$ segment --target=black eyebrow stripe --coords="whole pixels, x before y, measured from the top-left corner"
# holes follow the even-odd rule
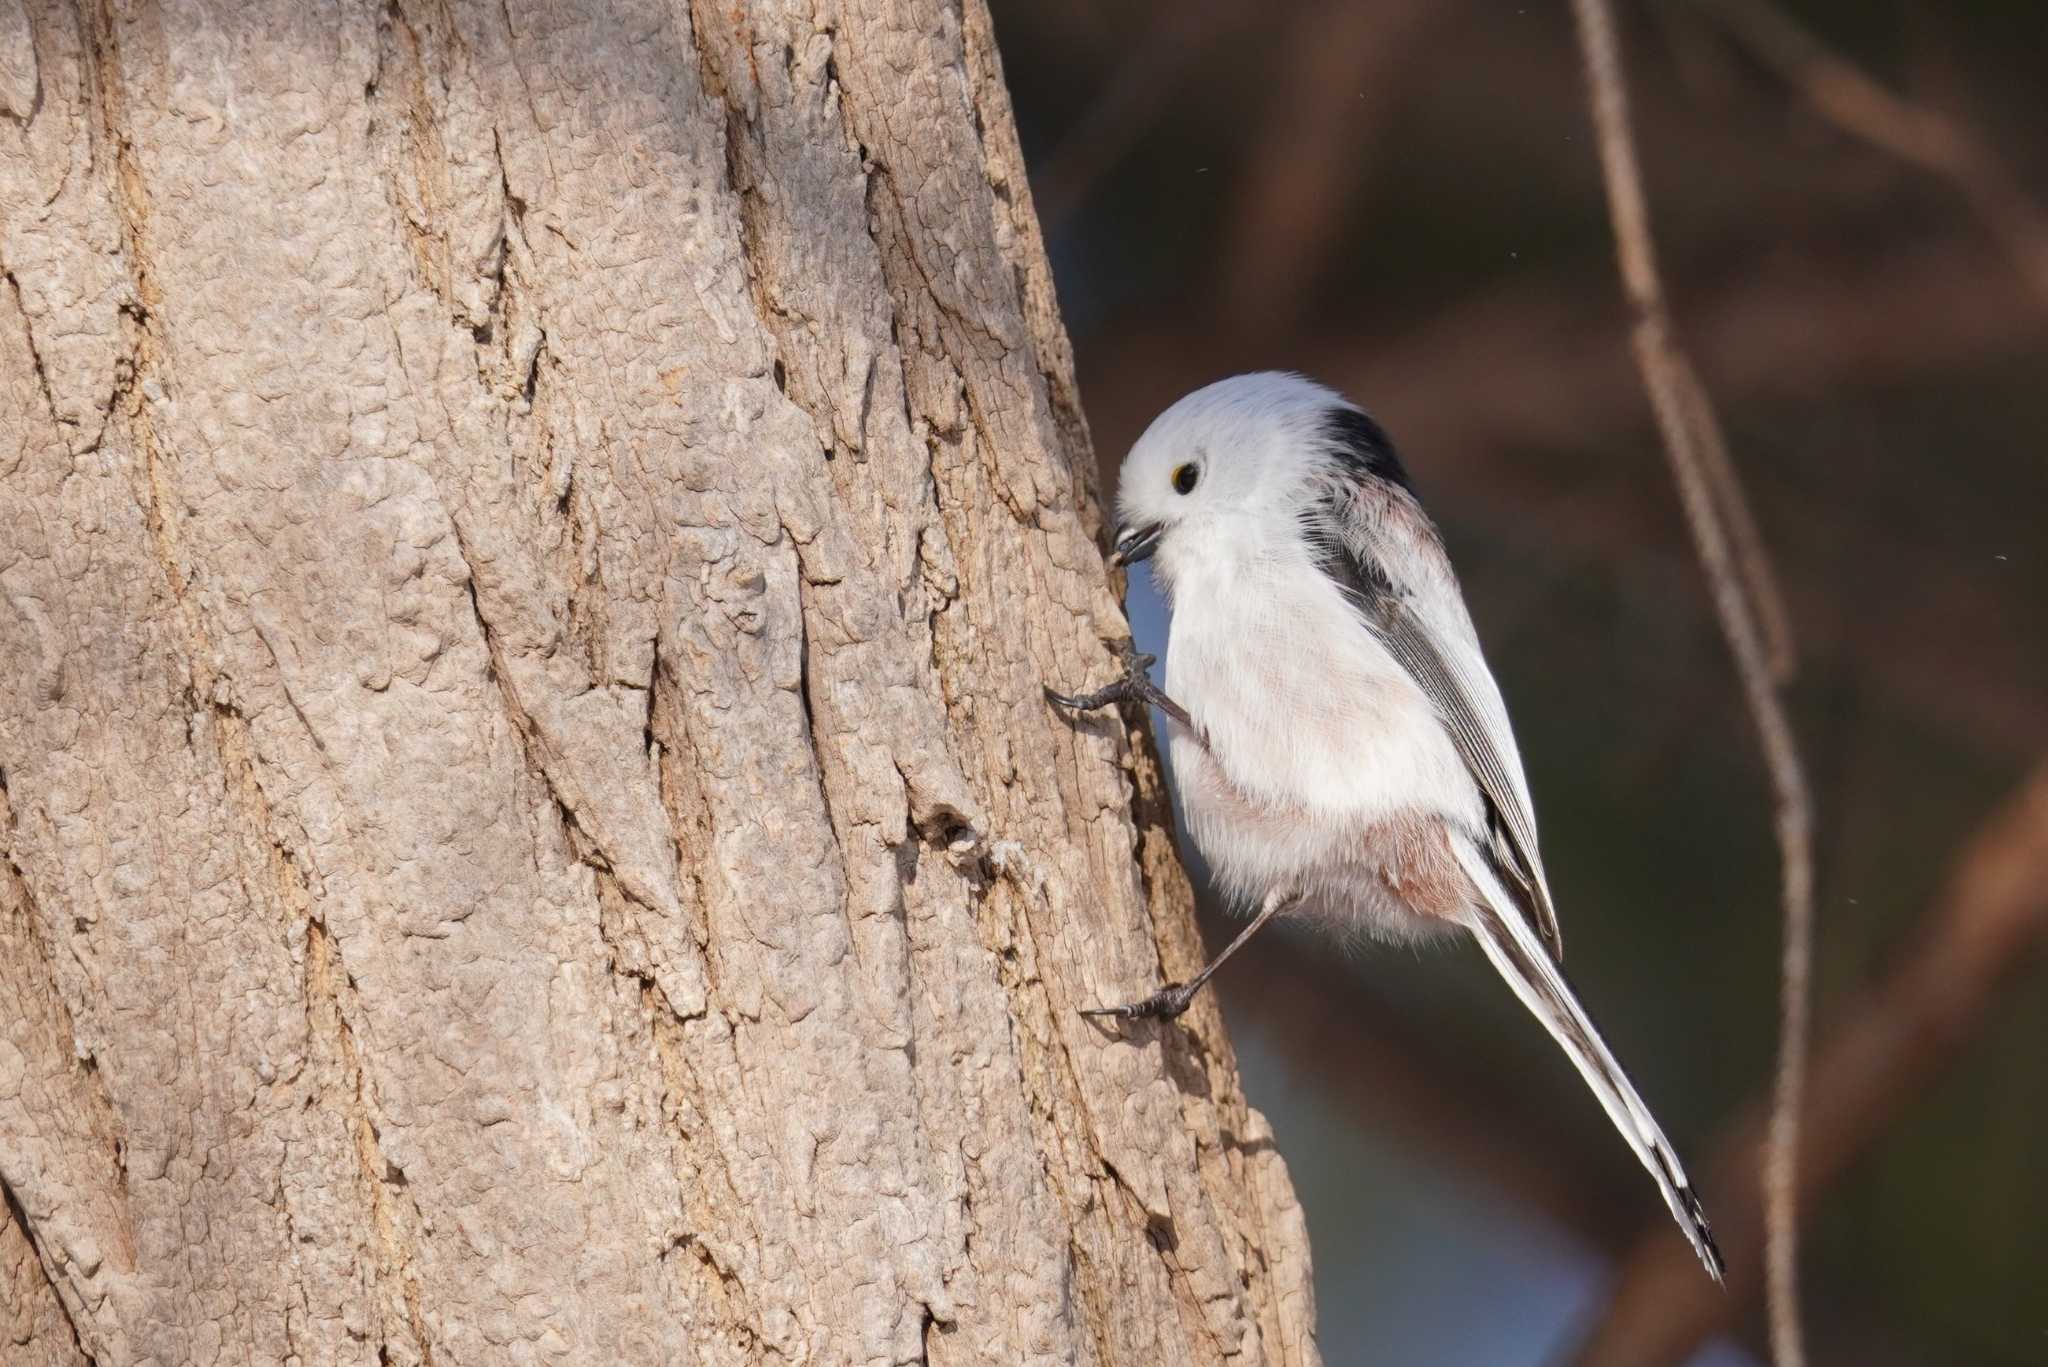
[[[1378,422],[1361,410],[1347,406],[1332,407],[1324,417],[1322,432],[1340,466],[1355,477],[1372,477],[1391,483],[1412,494],[1413,489],[1407,472],[1388,433]]]

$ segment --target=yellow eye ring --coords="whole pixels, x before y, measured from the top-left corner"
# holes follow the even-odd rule
[[[1171,483],[1176,492],[1182,495],[1190,494],[1197,485],[1199,477],[1199,467],[1192,463],[1183,463],[1172,470]]]

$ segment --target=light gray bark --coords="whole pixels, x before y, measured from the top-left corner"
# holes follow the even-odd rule
[[[1149,750],[1111,721],[1068,726],[1038,691],[1105,680],[1123,623],[1099,558],[1087,436],[982,0],[664,3],[0,0],[0,1228],[5,1362],[1314,1363],[1306,1235],[1285,1172],[1207,1003],[1177,1029],[1102,1030],[1074,1013],[1190,972],[1200,957]]]

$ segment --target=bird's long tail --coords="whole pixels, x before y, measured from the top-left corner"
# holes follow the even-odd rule
[[[1490,962],[1564,1050],[1657,1185],[1675,1220],[1716,1282],[1722,1281],[1725,1265],[1701,1205],[1673,1149],[1528,922],[1511,899],[1484,853],[1462,841],[1454,841],[1461,864],[1482,893],[1482,902],[1472,910],[1471,927]]]

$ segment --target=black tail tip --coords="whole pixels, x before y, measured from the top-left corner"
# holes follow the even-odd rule
[[[1688,1219],[1687,1233],[1707,1272],[1717,1285],[1725,1285],[1726,1261],[1715,1240],[1701,1201],[1690,1186],[1681,1184],[1677,1188]]]

